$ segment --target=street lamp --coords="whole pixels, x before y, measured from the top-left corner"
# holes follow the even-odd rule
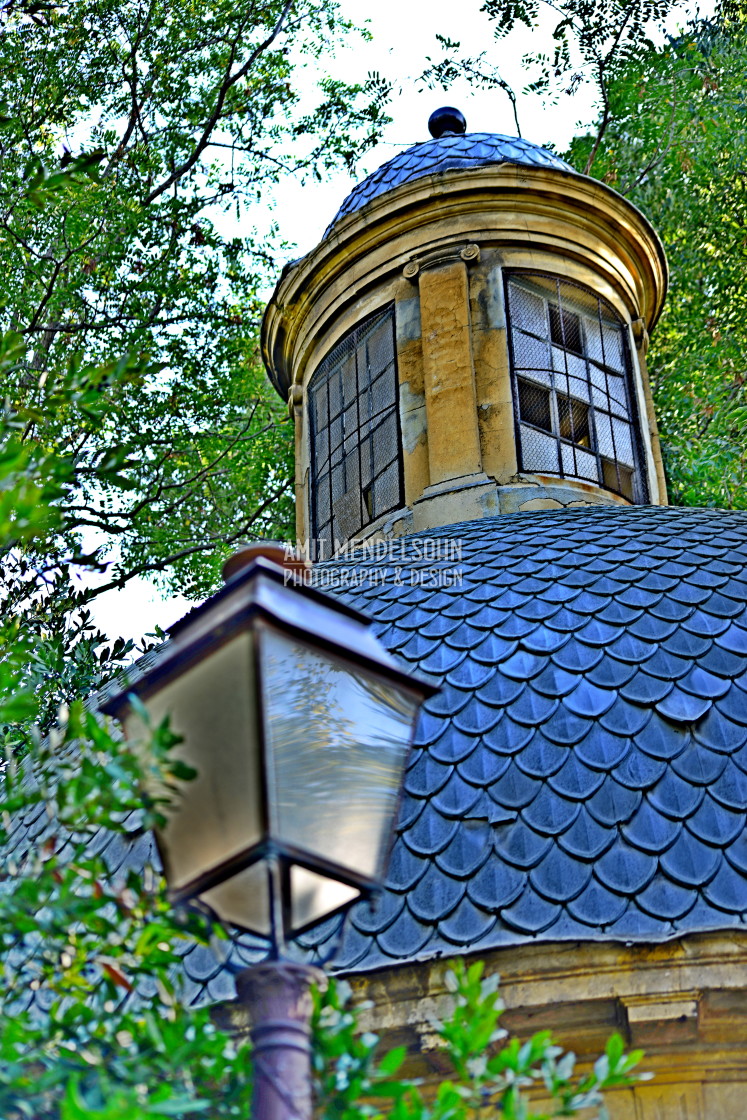
[[[183,737],[177,756],[197,772],[195,780],[181,783],[157,838],[173,900],[198,900],[224,922],[268,939],[271,959],[237,977],[238,995],[251,1005],[255,1054],[254,1120],[311,1116],[308,1046],[309,989],[319,970],[284,959],[286,941],[376,889],[383,880],[403,774],[420,703],[435,690],[429,684],[404,672],[377,640],[366,617],[300,581],[298,566],[284,568],[259,556],[230,576],[224,588],[170,630],[170,638],[145,669],[108,696],[102,708],[122,721],[127,739],[147,743],[148,733],[141,715],[143,705],[152,723],[170,715],[172,729]]]

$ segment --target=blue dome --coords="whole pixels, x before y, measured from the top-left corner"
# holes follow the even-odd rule
[[[374,198],[404,183],[416,180],[427,175],[453,169],[465,169],[493,164],[508,163],[551,168],[576,174],[572,167],[553,153],[524,139],[491,133],[477,132],[457,135],[451,133],[413,146],[399,153],[357,185],[344,201],[324,235],[343,217],[360,209]]]

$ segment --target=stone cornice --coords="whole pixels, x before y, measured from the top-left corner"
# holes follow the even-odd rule
[[[502,1024],[523,1039],[536,1030],[549,1029],[583,1058],[600,1052],[613,1029],[622,1033],[629,1047],[644,1046],[646,1053],[645,1069],[655,1070],[658,1078],[699,1079],[718,1070],[734,1076],[747,1056],[747,934],[714,932],[694,935],[660,944],[624,945],[613,942],[559,942],[508,948],[481,954],[488,974],[498,972],[507,1009]],[[375,1010],[363,1013],[362,1027],[380,1032],[386,1042],[408,1045],[410,1073],[429,1078],[440,1071],[432,1022],[447,1015],[453,998],[445,985],[446,961],[416,963],[349,977],[357,1001],[373,1001]]]
[[[504,164],[426,176],[373,199],[367,206],[337,223],[328,237],[310,253],[285,271],[267,308],[262,327],[262,353],[277,389],[287,396],[291,369],[297,381],[302,377],[312,339],[318,339],[325,325],[365,291],[402,272],[413,257],[413,234],[417,232],[418,258],[459,242],[504,249],[513,256],[544,251],[583,263],[603,278],[634,319],[641,318],[649,333],[659,316],[667,286],[667,266],[662,245],[647,219],[628,201],[597,180],[557,170]]]

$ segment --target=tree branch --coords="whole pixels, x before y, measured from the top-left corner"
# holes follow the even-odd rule
[[[200,138],[188,158],[173,170],[170,176],[150,193],[144,200],[144,206],[149,205],[174,185],[194,166],[209,143],[212,132],[220,119],[228,91],[249,72],[256,61],[275,41],[282,29],[294,0],[286,0],[277,23],[268,37],[255,48],[244,65],[237,70],[235,74],[231,74],[234,55],[233,49],[227,69],[218,91],[214,108],[204,127]]]

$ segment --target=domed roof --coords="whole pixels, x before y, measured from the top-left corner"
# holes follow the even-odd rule
[[[456,169],[467,169],[494,164],[507,163],[550,168],[577,174],[572,167],[553,153],[524,139],[486,132],[460,134],[446,133],[440,137],[417,144],[399,153],[357,185],[344,201],[327,230],[325,236],[340,219],[360,209],[374,198],[404,183],[413,181],[430,174]]]

